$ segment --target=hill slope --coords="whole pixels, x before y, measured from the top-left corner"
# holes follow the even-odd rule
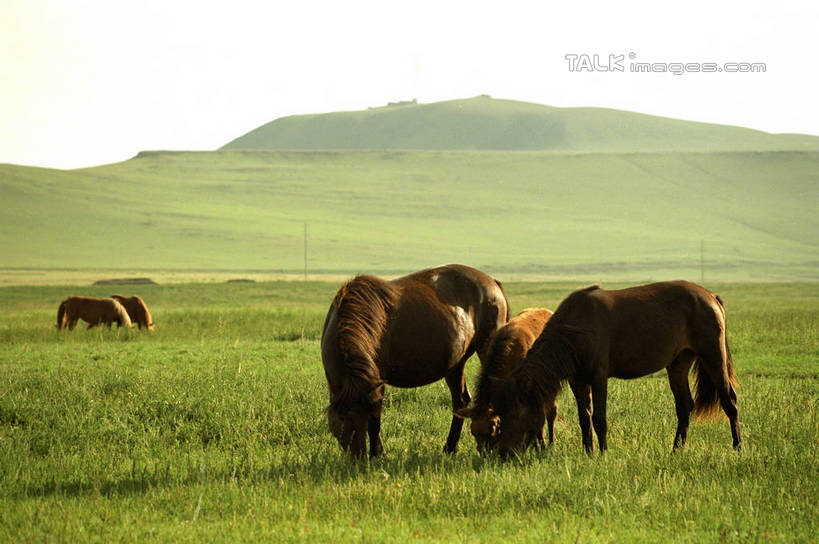
[[[404,104],[359,111],[283,117],[266,124],[226,144],[222,149],[399,149],[544,150],[578,152],[629,152],[819,150],[819,137],[806,135],[776,135],[745,128],[672,119],[624,111],[598,108],[559,108],[530,103],[481,97],[428,104]]]
[[[181,270],[202,269],[302,271],[304,222],[308,224],[309,271],[342,274],[407,271],[446,262],[464,262],[501,274],[524,273],[546,278],[599,279],[700,278],[700,250],[703,243],[707,279],[819,279],[819,152],[784,152],[612,154],[560,154],[548,152],[400,151],[256,152],[226,151],[218,152],[148,152],[126,162],[70,172],[0,164],[2,268],[100,268],[130,270]]]

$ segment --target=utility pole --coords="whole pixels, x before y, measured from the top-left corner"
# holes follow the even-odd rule
[[[700,253],[700,260],[701,284],[704,284],[704,240],[701,240]]]
[[[307,237],[308,225],[306,221],[304,224],[304,281],[307,281],[308,268],[307,245]]]

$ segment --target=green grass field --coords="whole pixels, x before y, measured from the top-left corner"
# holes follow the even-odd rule
[[[450,418],[448,393],[443,383],[407,390],[388,388],[383,425],[386,456],[372,462],[354,463],[345,458],[328,431],[322,411],[328,400],[318,347],[321,323],[338,284],[277,282],[252,284],[184,284],[131,288],[1,287],[0,295],[0,541],[163,541],[186,542],[248,540],[370,542],[439,541],[496,542],[502,539],[529,542],[725,542],[812,541],[819,532],[819,283],[707,284],[726,300],[730,341],[739,375],[739,403],[744,449],[734,453],[727,422],[693,423],[684,451],[670,453],[676,421],[671,393],[662,374],[630,382],[611,380],[609,396],[609,453],[589,459],[582,451],[571,395],[561,397],[556,444],[543,452],[531,452],[511,463],[479,456],[467,432],[456,456],[441,452]],[[137,330],[55,331],[56,306],[68,293],[106,296],[114,291],[138,292],[148,303],[159,329],[153,335]],[[514,311],[534,305],[554,308],[579,282],[506,284]],[[469,363],[471,384],[478,363]]]
[[[463,262],[509,278],[643,281],[681,277],[701,278],[701,266],[707,281],[816,281],[819,269],[819,192],[819,153],[798,151],[586,154],[512,151],[353,151],[289,152],[220,151],[216,152],[143,153],[132,161],[70,172],[0,164],[0,244],[3,248],[0,277],[3,282],[31,284],[42,274],[60,272],[63,277],[85,269],[101,270],[99,277],[170,274],[303,274],[304,265],[304,227],[306,222],[309,277],[349,275],[357,272],[398,273],[451,262]]]

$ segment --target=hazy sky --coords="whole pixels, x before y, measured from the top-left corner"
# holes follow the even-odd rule
[[[490,2],[407,1],[403,2],[230,1],[2,0],[0,15],[0,162],[69,168],[121,161],[144,149],[211,150],[272,119],[291,114],[360,109],[413,98],[425,103],[484,94],[559,106],[595,106],[617,108],[679,118],[745,126],[766,131],[819,134],[817,67],[819,12],[818,2],[722,2],[715,0],[678,3],[619,1],[597,7],[587,2]],[[632,62],[690,64],[765,63],[765,73],[636,73],[629,69]],[[599,55],[600,63],[624,68],[622,72],[570,71],[566,55]]]

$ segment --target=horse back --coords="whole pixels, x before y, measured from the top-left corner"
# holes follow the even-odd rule
[[[552,315],[550,310],[543,308],[529,308],[522,311],[502,327],[493,333],[489,340],[485,359],[483,359],[477,388],[476,405],[480,407],[488,407],[495,389],[492,384],[497,384],[512,373],[516,368],[522,364],[529,350],[540,334]]]
[[[401,387],[416,387],[441,379],[473,352],[483,346],[490,335],[505,322],[508,311],[508,303],[502,289],[494,279],[474,269],[458,265],[449,265],[421,271],[389,281],[371,276],[359,276],[341,286],[328,312],[322,335],[322,358],[331,392],[340,383],[352,381],[360,384],[359,389],[371,388],[381,382]]]
[[[457,315],[461,326],[472,329],[472,347],[480,352],[494,332],[503,326],[509,319],[510,307],[507,296],[500,282],[479,270],[463,265],[451,264],[421,271],[393,281],[400,286],[412,286],[408,291],[423,293],[428,303],[434,306],[441,304]]]
[[[502,287],[491,277],[477,270],[460,265],[448,265],[423,271],[392,281],[400,289],[401,295],[392,315],[382,348],[381,359],[394,375],[403,369],[412,370],[416,377],[409,381],[431,382],[441,378],[452,368],[476,351],[482,356],[491,335],[506,322],[509,305]]]
[[[585,291],[567,299],[565,308],[558,308],[552,321],[570,331],[568,336],[575,336],[585,360],[607,363],[609,376],[625,378],[639,377],[666,368],[685,350],[698,354],[714,350],[724,332],[724,315],[715,295],[701,286],[685,281],[656,283],[619,290],[594,289]]]

